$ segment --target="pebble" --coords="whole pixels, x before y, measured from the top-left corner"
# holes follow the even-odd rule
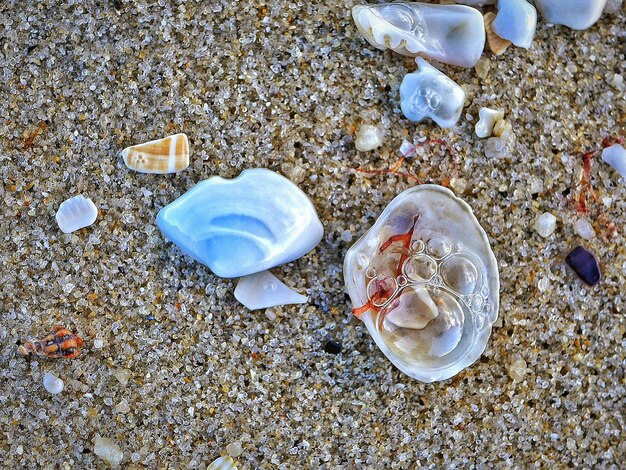
[[[373,125],[365,124],[358,129],[356,134],[355,145],[358,151],[362,151],[362,152],[374,150],[382,145],[384,140],[384,135],[381,129]]]
[[[115,410],[120,413],[126,414],[130,411],[130,407],[126,399],[122,399],[122,401],[115,406]]]
[[[95,349],[102,349],[104,344],[102,340],[97,339],[96,341],[95,339],[93,344]]]
[[[585,219],[577,219],[574,225],[574,229],[577,234],[586,240],[590,240],[595,236],[595,232],[590,222]]]
[[[598,262],[594,255],[583,247],[582,246],[578,246],[567,255],[566,262],[584,282],[591,286],[593,286],[599,282],[601,277],[601,274]]]
[[[124,386],[126,386],[132,374],[131,370],[125,369],[117,369],[112,372],[112,373],[120,383]]]
[[[451,187],[457,195],[460,195],[464,193],[467,189],[468,185],[467,180],[464,179],[459,177],[455,177],[450,180],[450,185]]]
[[[107,438],[96,435],[94,442],[94,453],[109,464],[113,468],[118,468],[123,458],[123,453],[118,445],[113,441]]]
[[[555,231],[556,223],[556,217],[549,212],[545,212],[539,216],[535,219],[534,228],[541,237],[548,238]]]
[[[48,372],[44,374],[43,382],[44,388],[50,393],[54,395],[59,394],[63,391],[64,387],[64,382],[60,379],[54,375]]]
[[[226,446],[226,450],[230,456],[234,457],[238,457],[243,453],[243,449],[240,442],[236,441],[231,443]]]
[[[330,340],[329,339],[324,346],[324,351],[331,354],[338,354],[342,351],[342,346],[338,343],[334,341]]]
[[[527,372],[527,364],[524,359],[520,358],[511,363],[508,368],[508,373],[511,378],[517,383],[522,381]]]
[[[546,277],[542,277],[538,282],[538,288],[540,292],[546,292],[550,287],[550,282],[548,278]]]
[[[486,158],[491,159],[495,159],[510,156],[510,151],[508,148],[507,143],[504,139],[497,137],[491,137],[486,140],[484,146],[484,153]]]

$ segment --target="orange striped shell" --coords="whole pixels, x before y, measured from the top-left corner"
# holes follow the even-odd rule
[[[155,173],[160,174],[180,172],[189,166],[189,146],[187,136],[181,133],[164,138],[129,147],[123,150],[122,154],[125,163],[130,169],[144,173]]]
[[[24,355],[34,355],[52,358],[64,358],[71,359],[78,356],[84,343],[83,339],[61,326],[57,326],[43,338],[26,341],[18,347],[18,352]]]

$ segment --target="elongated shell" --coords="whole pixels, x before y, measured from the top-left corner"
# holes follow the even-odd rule
[[[232,457],[228,456],[224,456],[220,457],[211,463],[207,468],[207,470],[238,470]]]
[[[344,266],[346,289],[352,300],[355,315],[359,316],[380,349],[402,372],[416,379],[427,382],[448,379],[476,361],[485,349],[493,325],[498,315],[499,293],[498,268],[486,235],[467,204],[453,195],[450,190],[436,185],[421,185],[403,192],[388,205],[371,229],[352,246],[346,255]]]
[[[306,303],[308,298],[294,291],[268,271],[257,273],[242,277],[238,283],[234,293],[235,298],[246,307],[251,310],[263,309],[282,305],[299,304]]]
[[[78,195],[63,202],[60,206],[56,214],[56,220],[59,227],[64,233],[70,233],[93,224],[97,218],[98,211],[91,199],[86,198],[82,195]]]
[[[165,138],[144,143],[129,147],[123,150],[122,154],[125,163],[128,168],[143,173],[163,174],[180,172],[189,166],[189,147],[187,135],[181,133],[169,136]]]

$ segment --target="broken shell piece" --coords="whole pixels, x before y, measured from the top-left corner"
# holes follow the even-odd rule
[[[296,292],[291,289],[268,271],[261,272],[242,277],[238,283],[234,293],[235,298],[246,307],[251,310],[263,309],[281,305],[298,304],[306,303],[308,298]]]
[[[487,42],[490,50],[496,55],[500,55],[504,53],[507,48],[511,45],[512,42],[497,35],[493,29],[493,22],[496,16],[494,12],[488,12],[484,14],[484,20]]]
[[[188,139],[185,134],[181,133],[161,139],[147,142],[129,147],[123,150],[122,155],[125,163],[127,167],[138,172],[154,174],[163,174],[180,172],[189,166],[189,148]]]
[[[266,169],[250,169],[242,172],[236,179],[226,179],[215,176],[197,184],[183,195],[162,209],[157,215],[157,224],[162,233],[186,253],[207,266],[218,276],[226,278],[240,277],[266,270],[299,258],[314,248],[322,238],[323,228],[312,202],[301,189],[285,177]]]
[[[599,19],[608,0],[535,0],[535,5],[547,22],[551,23],[564,25],[573,29],[582,30],[589,28]]]
[[[498,12],[493,22],[493,29],[495,33],[501,37],[510,41],[518,47],[527,48],[531,46],[536,30],[537,16],[535,8],[525,0],[499,0],[498,5]]]
[[[232,457],[228,456],[222,456],[212,462],[207,468],[207,470],[238,470]]]
[[[566,262],[584,282],[591,286],[593,286],[599,282],[601,275],[600,269],[597,260],[593,254],[581,246],[579,246],[566,256]]]
[[[391,3],[378,5],[358,5],[352,8],[352,15],[357,27],[371,45],[381,50],[390,49],[401,54],[413,57],[421,56],[444,63],[466,67],[473,67],[481,56],[485,41],[485,33],[481,14],[475,8],[459,5],[435,5],[420,3]]]
[[[373,226],[346,254],[344,269],[346,288],[354,307],[353,313],[364,322],[370,334],[384,354],[404,373],[416,379],[428,382],[448,379],[477,360],[485,349],[493,325],[498,315],[499,291],[498,267],[485,233],[472,213],[471,208],[447,189],[436,185],[421,185],[403,192],[390,203]]]
[[[416,72],[410,73],[405,76],[400,86],[401,109],[405,117],[416,122],[429,118],[436,122],[441,128],[449,128],[455,125],[461,114],[465,99],[465,91],[451,79],[421,58],[417,58],[416,62],[419,68]]]
[[[363,152],[373,150],[381,146],[384,140],[384,135],[382,130],[374,125],[364,124],[357,130],[355,144],[357,150]]]
[[[60,206],[56,214],[56,220],[59,227],[64,233],[70,233],[93,224],[97,218],[98,212],[97,208],[91,200],[81,195],[78,195],[63,202]]]
[[[626,150],[623,146],[618,144],[615,144],[611,146],[606,148],[602,152],[602,160],[606,163],[613,167],[623,178],[626,178]]]
[[[504,112],[501,110],[495,110],[488,108],[484,107],[479,110],[479,120],[476,125],[475,128],[476,135],[480,138],[483,138],[491,136],[494,126],[497,121],[502,120],[504,116]]]

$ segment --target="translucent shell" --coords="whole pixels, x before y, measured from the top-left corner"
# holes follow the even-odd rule
[[[447,189],[433,185],[422,185],[406,191],[393,200],[374,225],[347,253],[344,265],[346,286],[357,315],[363,320],[380,349],[401,371],[414,378],[428,382],[447,379],[477,360],[485,348],[498,312],[499,284],[497,264],[486,236],[467,204],[457,198]]]

